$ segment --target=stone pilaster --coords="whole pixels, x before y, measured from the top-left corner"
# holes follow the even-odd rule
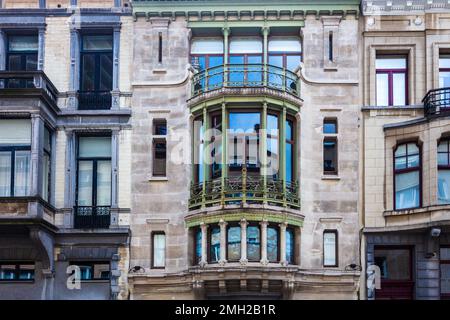
[[[247,223],[246,219],[241,219],[240,223],[241,231],[241,257],[240,261],[241,265],[243,265],[247,264],[248,261],[247,256],[247,229],[248,221]]]
[[[261,264],[266,265],[268,264],[267,253],[267,231],[268,221],[266,220],[264,220],[260,222],[261,232],[261,261],[260,259]]]
[[[220,228],[220,257],[219,264],[224,266],[227,261],[226,258],[226,245],[227,247],[226,238],[226,230],[227,222],[223,220],[220,220],[219,224]]]

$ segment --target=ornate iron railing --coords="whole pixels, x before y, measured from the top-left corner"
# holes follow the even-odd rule
[[[287,69],[275,66],[262,64],[227,64],[206,69],[199,72],[194,75],[192,81],[192,95],[193,97],[207,92],[223,88],[251,88],[264,87],[274,89],[292,94],[299,97],[300,88],[299,77],[293,72]]]
[[[434,115],[443,114],[443,113],[448,114],[450,113],[450,87],[441,88],[432,90],[428,92],[422,101],[424,105],[424,112],[426,116]]]
[[[109,228],[110,224],[110,206],[95,206],[97,207],[89,206],[79,206],[75,207],[74,228],[80,229],[87,228]]]
[[[78,105],[79,105],[78,109],[83,110],[107,110],[111,109],[112,101],[112,96],[111,91],[78,91]]]
[[[247,204],[263,204],[300,209],[299,187],[297,182],[291,182],[279,180],[267,177],[266,182],[263,176],[257,176],[247,175],[244,169],[241,175],[228,177],[224,179],[219,178],[214,180],[198,183],[192,183],[190,195],[189,206],[191,210],[203,207],[208,207],[220,205]]]

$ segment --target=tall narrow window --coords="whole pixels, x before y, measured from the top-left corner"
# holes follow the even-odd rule
[[[338,161],[337,134],[337,119],[325,119],[323,125],[324,140],[323,141],[323,173],[326,175],[336,175],[338,172]]]
[[[165,263],[166,255],[165,256],[166,248],[166,237],[164,233],[162,232],[154,232],[152,238],[152,246],[153,250],[152,265],[153,268],[163,268],[165,267]]]
[[[161,63],[162,63],[162,54],[163,50],[162,45],[163,45],[162,38],[162,34],[163,33],[159,32],[158,37],[158,62]]]
[[[221,177],[221,172],[222,166],[221,162],[222,150],[222,136],[221,138],[222,130],[222,116],[217,114],[211,117],[211,129],[213,130],[213,134],[211,136],[212,149],[211,152],[212,161],[211,168],[211,175],[213,179]]]
[[[279,119],[278,115],[274,114],[268,114],[267,117],[267,162],[266,166],[268,175],[271,175],[274,180],[278,179],[279,175]]]
[[[277,227],[275,226],[268,226],[267,229],[267,259],[271,262],[275,262],[279,261],[279,231]]]
[[[219,226],[216,225],[211,227],[209,235],[209,262],[218,262],[220,258],[220,230]]]
[[[228,227],[227,236],[227,260],[230,261],[239,261],[241,253],[241,230],[240,226],[236,225],[232,225]]]
[[[329,32],[328,47],[328,55],[329,61],[333,61],[334,57],[333,56],[333,32]]]
[[[6,69],[10,71],[32,71],[37,70],[38,48],[38,35],[9,35],[8,40],[6,64]],[[9,79],[5,85],[10,88],[30,88],[34,87],[33,80],[31,79]]]
[[[450,204],[450,139],[446,139],[440,141],[438,145],[438,204]]]
[[[200,93],[204,90],[210,90],[221,87],[223,83],[223,75],[224,53],[223,38],[197,38],[192,41],[191,48],[191,63],[201,72],[208,70],[208,75],[199,77],[194,80],[194,94]]]
[[[247,257],[249,261],[259,261],[261,258],[260,230],[259,226],[251,225],[250,224],[247,228]]]
[[[289,120],[286,120],[285,128],[286,132],[285,134],[286,142],[285,166],[286,170],[286,180],[287,182],[291,182],[295,181],[294,172],[294,130],[293,121]]]
[[[449,88],[450,86],[450,54],[442,54],[440,55],[439,64],[439,87],[442,88]],[[440,110],[446,109],[450,109],[450,94],[447,89],[444,94],[442,94],[440,98],[441,99],[440,104]]]
[[[29,196],[31,184],[30,170],[31,156],[31,121],[28,119],[2,119],[0,122],[0,196],[6,197],[13,196]]]
[[[42,192],[42,196],[45,201],[50,202],[51,186],[51,158],[52,146],[51,139],[52,139],[50,130],[46,127],[44,127],[44,136],[43,159],[43,166],[42,171],[43,169]]]
[[[337,267],[338,265],[338,246],[337,231],[335,230],[325,230],[323,234],[323,263],[324,267]]]
[[[394,152],[394,183],[395,195],[394,199],[395,209],[399,210],[420,207],[421,203],[420,176],[421,169],[420,156],[420,151],[419,146],[415,143],[399,144]]]
[[[195,242],[194,240],[195,245],[194,252],[195,252],[194,257],[194,265],[200,263],[200,262],[202,258],[202,233],[201,228],[195,228],[194,233]]]
[[[290,264],[294,264],[295,262],[295,230],[292,228],[287,228],[286,231],[286,261]]]
[[[407,85],[407,59],[405,56],[386,55],[382,56],[377,56],[376,61],[376,106],[399,106],[408,104]]]
[[[153,119],[153,126],[154,130],[153,133],[157,136],[153,140],[153,176],[158,177],[162,177],[166,176],[167,148],[166,142],[166,138],[160,136],[166,136],[167,132],[167,124],[165,119]]]
[[[101,34],[99,35],[83,35],[81,46],[81,62],[79,104],[79,109],[110,109],[112,101],[111,97],[112,83],[113,59],[113,38],[111,34]]]

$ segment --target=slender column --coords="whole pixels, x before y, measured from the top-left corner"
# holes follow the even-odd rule
[[[38,33],[38,62],[37,69],[39,70],[43,70],[44,68],[45,45],[45,29],[43,28],[39,28]],[[45,1],[44,3],[44,8],[45,6]]]
[[[227,175],[227,137],[226,130],[227,126],[226,115],[226,104],[222,102],[222,138],[221,143],[222,143],[221,172],[221,191],[222,205],[225,205],[224,199],[225,193],[225,183]]]
[[[281,147],[280,160],[281,160],[280,165],[280,174],[282,181],[283,203],[284,206],[286,206],[286,196],[285,198],[286,192],[285,194],[286,186],[286,108],[284,105],[283,108],[281,123],[281,131],[280,135],[281,143],[280,142]]]
[[[241,233],[241,257],[240,261],[241,265],[243,265],[247,264],[248,261],[247,256],[247,229],[248,221],[247,223],[246,219],[241,219],[240,223]]]
[[[265,101],[263,104],[261,127],[262,136],[260,137],[261,141],[261,143],[260,158],[262,163],[261,168],[261,172],[263,179],[263,199],[264,197],[263,203],[266,204],[267,202],[266,191],[267,193],[267,164],[268,166],[267,159],[267,104]]]
[[[220,229],[220,259],[219,263],[220,265],[224,265],[227,261],[226,260],[226,230],[227,222],[221,219],[219,223]]]
[[[206,152],[208,149],[209,140],[207,140],[209,127],[209,123],[208,118],[207,109],[205,106],[203,109],[203,123],[204,131],[203,135],[204,141],[203,156],[201,160],[203,165],[203,175],[202,196],[202,207],[206,206],[205,205],[206,187],[207,182],[209,179],[209,158]]]
[[[72,28],[70,32],[70,72],[69,85],[68,100],[69,98],[68,105],[69,109],[77,109],[78,105],[77,92],[79,88],[79,70],[78,70],[80,55],[80,43],[79,34],[76,28]],[[76,6],[76,0],[75,4],[71,4]]]
[[[267,253],[267,229],[268,221],[266,220],[264,220],[260,222],[261,230],[261,264],[266,265],[268,264]]]
[[[119,65],[120,43],[120,27],[115,27],[113,31],[113,67],[112,100],[112,104],[111,109],[119,109],[120,105],[120,100],[119,77]]]
[[[207,265],[207,231],[208,225],[203,222],[202,222],[200,226],[201,230],[201,237],[202,235],[201,242],[201,257],[200,266],[204,266]]]
[[[223,29],[222,27],[224,45],[224,64],[227,64],[229,60],[228,58],[229,46],[229,42],[230,28],[228,27],[224,27]]]
[[[119,130],[112,130],[111,143],[112,150],[111,159],[112,174],[111,187],[111,208],[118,208],[118,171],[119,149]]]
[[[31,121],[32,133],[31,140],[31,159],[30,172],[31,176],[30,185],[30,190],[29,194],[33,196],[42,196],[41,192],[42,190],[42,170],[39,169],[42,167],[43,149],[43,141],[44,139],[43,134],[44,124],[40,116],[36,114],[31,114]]]
[[[268,66],[267,68],[268,62],[268,37],[270,29],[269,27],[265,26],[262,28],[263,40],[263,50],[264,76],[264,86],[268,85],[267,84],[268,78]]]
[[[286,230],[287,224],[284,222],[279,224],[280,232],[280,261],[281,265],[286,266],[288,263],[286,259]]]
[[[1,28],[0,30],[0,71],[6,69],[6,37],[5,33]]]

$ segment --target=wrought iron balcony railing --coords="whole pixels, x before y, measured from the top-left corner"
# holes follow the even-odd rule
[[[111,91],[78,91],[78,105],[79,105],[78,109],[83,110],[107,110],[111,109],[112,102],[112,98]]]
[[[79,206],[75,207],[74,228],[78,229],[89,228],[109,228],[110,224],[110,206],[95,206],[97,207],[89,206]]]
[[[57,105],[58,91],[51,81],[48,78],[42,70],[38,70],[36,71],[0,71],[0,94],[9,95],[19,95],[24,97],[28,94],[41,94],[50,103],[56,106]]]
[[[214,67],[200,71],[193,76],[192,83],[192,97],[211,91],[224,88],[268,88],[286,92],[298,97],[300,89],[299,77],[293,72],[287,69],[275,66],[262,64],[228,64]]]
[[[440,88],[429,91],[426,95],[422,101],[424,105],[424,112],[426,116],[436,115],[443,114],[450,114],[450,87],[446,87],[444,88]]]
[[[198,183],[193,183],[191,187],[189,203],[189,210],[220,205],[261,204],[265,204],[296,209],[300,209],[300,200],[298,183],[279,180],[267,177],[266,182],[263,176],[257,176],[247,175],[244,169],[242,175],[229,177],[223,179],[219,178],[214,180]]]

